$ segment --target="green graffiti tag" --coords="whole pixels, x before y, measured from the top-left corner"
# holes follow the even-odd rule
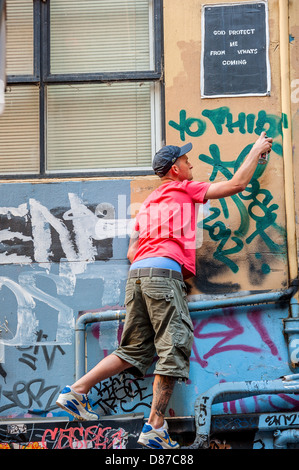
[[[218,135],[222,135],[225,127],[229,133],[234,133],[237,128],[242,135],[246,133],[260,135],[262,131],[266,131],[268,136],[274,139],[279,136],[282,136],[282,128],[288,128],[288,121],[286,115],[277,116],[273,114],[269,114],[263,110],[259,111],[257,116],[251,113],[247,114],[243,112],[238,114],[238,118],[234,121],[233,115],[228,107],[220,107],[212,110],[204,109],[201,114],[210,121],[215,129]],[[181,110],[179,114],[179,122],[169,120],[169,125],[179,132],[181,141],[186,141],[186,135],[193,137],[200,137],[205,133],[207,125],[206,121],[199,118],[187,117],[187,110]],[[273,149],[280,155],[282,155],[282,149],[281,144],[276,144]]]
[[[185,110],[181,110],[179,116],[179,123],[175,123],[174,121],[169,121],[169,125],[173,127],[180,132],[180,140],[185,141],[186,139],[185,134],[186,134],[192,137],[199,137],[205,133],[206,127],[206,123],[202,120],[198,118],[187,118],[187,114]]]
[[[273,201],[273,196],[269,190],[260,187],[259,179],[268,165],[258,165],[251,181],[245,191],[231,197],[240,215],[240,223],[238,228],[232,231],[222,219],[229,219],[229,210],[225,199],[219,199],[221,209],[217,207],[210,207],[210,214],[198,225],[208,232],[211,239],[217,243],[217,247],[213,255],[215,259],[225,264],[232,272],[237,273],[240,267],[231,257],[241,252],[245,244],[250,245],[257,237],[261,238],[268,250],[277,255],[286,255],[286,236],[285,229],[276,223],[278,206]],[[288,127],[288,122],[284,115],[280,117],[261,111],[257,115],[240,113],[235,121],[228,107],[223,107],[212,110],[203,110],[202,115],[211,122],[218,135],[222,135],[225,129],[230,133],[234,133],[237,129],[242,134],[246,133],[259,135],[262,131],[266,131],[268,136],[281,139],[283,127]],[[214,181],[219,174],[230,180],[250,151],[253,144],[247,145],[235,160],[227,161],[222,161],[219,147],[212,143],[209,147],[209,155],[200,154],[198,159],[211,166],[212,170],[209,180]],[[179,117],[179,122],[169,121],[169,125],[176,129],[180,134],[181,141],[185,141],[187,135],[193,137],[201,137],[206,130],[207,124],[203,119],[188,117],[185,110],[181,110]],[[273,142],[272,151],[282,157],[282,146],[280,142]],[[276,243],[266,231],[270,229],[282,238],[282,244]],[[262,269],[263,274],[268,274],[271,270],[267,264],[263,262]],[[252,221],[254,226],[252,233],[249,232]]]
[[[276,254],[284,254],[286,249],[285,243],[280,245],[274,242],[266,232],[270,226],[285,239],[285,229],[276,223],[277,215],[276,211],[280,207],[276,204],[270,204],[273,199],[271,192],[261,188],[258,179],[262,171],[260,165],[245,191],[231,197],[235,204],[240,214],[240,226],[233,232],[226,226],[224,222],[217,220],[221,215],[220,209],[213,207],[209,210],[213,213],[201,222],[201,227],[208,232],[211,239],[219,243],[213,255],[214,258],[224,263],[235,273],[239,270],[238,265],[228,257],[239,252],[243,249],[245,243],[249,245],[257,236],[260,236],[269,249]],[[238,169],[234,161],[226,162],[221,162],[219,147],[214,144],[209,147],[210,155],[199,154],[199,159],[204,162],[208,163],[213,167],[213,171],[210,177],[210,181],[214,180],[219,172],[228,179],[231,179],[233,175],[229,168],[233,168],[234,172]],[[230,216],[225,199],[220,199],[223,214],[226,219]],[[255,225],[255,230],[249,235],[250,219],[254,221]],[[250,151],[251,145],[245,148],[242,153],[242,157]],[[243,201],[250,201],[248,209]],[[238,158],[237,161],[240,165],[244,158]],[[230,249],[225,247],[229,245],[234,244]]]

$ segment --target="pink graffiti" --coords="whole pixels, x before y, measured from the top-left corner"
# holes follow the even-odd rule
[[[201,357],[198,351],[196,342],[194,340],[193,348],[194,356],[190,359],[199,363],[204,368],[208,366],[208,362],[207,359],[217,354],[229,351],[243,351],[251,353],[261,353],[263,349],[245,344],[226,344],[231,340],[244,333],[244,328],[237,319],[232,309],[227,309],[223,315],[217,315],[200,321],[194,328],[194,337],[199,339],[216,338],[220,338],[220,340],[206,353]],[[265,327],[262,323],[261,312],[257,311],[248,313],[247,317],[258,333],[265,344],[269,347],[270,351],[273,355],[277,356],[278,352],[277,348],[271,339]],[[222,331],[216,331],[208,333],[202,333],[205,327],[211,324],[218,324],[223,325],[226,329]]]
[[[88,427],[71,427],[67,429],[57,428],[45,430],[41,441],[44,449],[51,448],[50,441],[54,441],[53,448],[60,449],[70,448],[83,449],[89,447],[107,449],[116,447],[120,449],[123,435],[123,429],[114,430],[110,427],[102,428],[97,425],[93,425]]]
[[[276,346],[272,340],[271,339],[265,327],[262,323],[262,312],[260,311],[255,311],[247,314],[248,318],[257,331],[260,335],[261,338],[264,342],[269,348],[271,352],[274,356],[278,356],[278,350]],[[278,357],[279,360],[281,360],[281,357]]]
[[[299,400],[294,397],[289,396],[285,394],[279,394],[278,396],[290,405],[290,409],[293,410],[298,410],[299,408]],[[277,410],[278,411],[282,410],[281,409],[281,408],[275,405],[271,396],[268,397],[269,403],[270,403],[272,408]]]
[[[294,397],[289,396],[284,394],[277,394],[277,396],[269,396],[262,398],[255,396],[246,399],[240,398],[242,399],[235,400],[228,402],[224,402],[222,405],[224,414],[238,414],[238,407],[242,413],[260,413],[264,410],[272,409],[278,411],[286,410],[287,409],[290,411],[299,411],[299,400]]]

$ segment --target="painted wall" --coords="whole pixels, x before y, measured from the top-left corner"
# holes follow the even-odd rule
[[[180,144],[184,141],[194,143],[191,158],[196,179],[215,181],[225,180],[234,173],[234,165],[239,165],[248,151],[248,146],[254,143],[259,133],[265,129],[274,142],[268,165],[264,168],[259,167],[255,175],[255,184],[242,194],[229,198],[224,201],[209,203],[210,214],[205,219],[203,224],[204,244],[198,251],[198,275],[194,282],[195,291],[209,293],[244,290],[278,289],[287,284],[285,233],[285,219],[283,181],[283,171],[280,90],[278,7],[278,0],[269,0],[270,57],[272,88],[270,97],[247,97],[200,99],[201,19],[201,7],[204,2],[197,0],[185,2],[165,0],[165,58],[167,142]],[[211,1],[210,4],[234,3]]]
[[[45,414],[52,409],[55,396],[65,381],[73,383],[74,377],[74,326],[80,310],[110,308],[123,304],[124,291],[127,269],[126,251],[128,243],[125,220],[122,227],[116,224],[116,220],[121,224],[122,211],[130,197],[130,186],[128,181],[107,181],[99,181],[35,184],[29,183],[1,184],[0,189],[2,205],[0,209],[1,239],[1,252],[0,256],[1,270],[0,282],[1,310],[1,337],[0,341],[1,361],[1,397],[0,414],[7,415],[36,409],[45,409]]]
[[[135,182],[124,180],[116,181],[101,180],[57,183],[8,183],[0,185],[1,200],[6,202],[0,209],[1,235],[1,291],[1,393],[0,412],[2,417],[61,415],[55,404],[57,394],[62,386],[73,381],[75,370],[74,345],[74,327],[80,311],[118,309],[123,306],[125,285],[128,266],[126,255],[131,220],[125,213],[130,214],[131,194]],[[225,309],[216,315],[212,312],[194,318],[195,337],[189,385],[178,384],[169,415],[192,415],[194,401],[198,393],[219,381],[271,379],[278,377],[282,373],[289,373],[287,352],[282,333],[282,319],[287,316],[287,308],[257,308]],[[122,382],[118,376],[105,381],[93,390],[92,399],[100,414],[135,412],[148,413],[151,400],[151,385],[153,378],[151,368],[146,379],[132,381],[129,375]],[[98,360],[116,347],[122,330],[122,320],[87,326],[87,370],[96,364]],[[246,407],[256,406],[250,399]]]
[[[0,190],[0,417],[58,417],[65,414],[55,406],[56,395],[65,384],[73,382],[75,373],[75,323],[81,311],[122,308],[128,265],[126,255],[132,218],[139,205],[159,181],[155,176],[113,179],[94,179],[78,181],[1,182]],[[257,170],[251,187],[242,194],[220,201],[209,202],[205,207],[199,229],[203,242],[197,249],[197,275],[190,283],[190,301],[230,294],[234,295],[287,288],[288,279],[285,220],[282,127],[285,123],[281,116],[279,52],[278,0],[269,0],[270,54],[272,84],[271,95],[267,97],[200,99],[201,11],[202,0],[164,0],[166,143],[178,145],[190,141],[194,144],[191,158],[196,180],[217,181],[229,178],[248,152],[248,147],[263,129],[275,140],[268,165]],[[244,380],[270,380],[291,373],[285,338],[283,334],[283,319],[288,317],[288,305],[223,309],[193,316],[195,336],[189,384],[177,384],[169,409],[169,416],[186,416],[194,414],[194,401],[198,395],[217,383]],[[144,380],[133,380],[129,375],[108,379],[93,389],[91,397],[96,411],[103,415],[130,413],[143,413],[148,416],[151,401],[152,367]],[[90,368],[116,347],[122,331],[122,320],[87,326],[86,332],[87,352],[86,369]],[[297,411],[299,406],[297,396],[281,394],[271,397],[263,396],[214,405],[214,413]],[[298,59],[298,2],[290,2],[292,106],[295,176],[297,182],[299,173],[296,140],[298,125],[299,80]]]

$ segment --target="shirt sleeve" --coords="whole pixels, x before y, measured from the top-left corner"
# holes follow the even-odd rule
[[[186,190],[195,202],[204,203],[208,202],[205,198],[205,195],[207,191],[211,184],[210,182],[204,182],[190,181],[186,181]]]

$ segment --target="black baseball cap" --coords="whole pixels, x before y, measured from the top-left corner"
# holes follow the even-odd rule
[[[155,172],[158,176],[162,177],[167,173],[178,158],[184,155],[192,149],[192,144],[188,143],[181,147],[169,145],[163,147],[155,154],[152,165]]]

